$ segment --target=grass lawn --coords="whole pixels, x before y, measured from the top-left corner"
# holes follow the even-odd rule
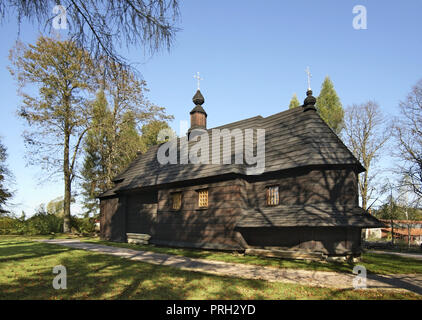
[[[286,268],[302,269],[320,271],[327,271],[351,273],[355,264],[351,263],[329,262],[323,262],[299,260],[294,260],[270,258],[242,255],[244,254],[217,251],[201,250],[177,248],[161,247],[150,245],[141,245],[103,241],[96,239],[84,239],[82,241],[107,245],[111,246],[129,248],[137,250],[143,250],[176,255],[180,255],[189,257],[223,261],[227,262],[240,263]],[[403,257],[372,253],[364,253],[361,262],[355,263],[366,267],[369,273],[384,274],[407,274],[422,273],[422,261],[420,260]]]
[[[346,290],[310,287],[299,285],[276,283],[258,280],[249,280],[210,275],[194,272],[184,271],[169,267],[153,265],[112,256],[32,241],[32,238],[4,236],[0,236],[0,299],[421,299],[420,295],[405,292],[374,290]],[[67,290],[55,290],[52,286],[52,282],[55,276],[52,271],[55,265],[64,265],[67,269]]]

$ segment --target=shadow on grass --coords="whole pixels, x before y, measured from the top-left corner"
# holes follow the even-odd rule
[[[5,262],[12,261],[16,261],[28,259],[39,258],[51,255],[55,255],[59,253],[67,252],[73,249],[60,246],[54,246],[50,248],[42,246],[30,241],[16,242],[10,242],[0,241],[0,263]]]
[[[421,297],[407,293],[396,293],[376,291],[371,292],[322,288],[315,288],[298,285],[226,277],[210,275],[197,272],[185,271],[170,267],[154,265],[109,255],[62,247],[50,244],[35,242],[15,242],[0,244],[0,255],[4,260],[0,262],[0,299],[160,299],[173,299],[178,300],[183,299],[387,299],[417,299]],[[55,290],[52,286],[52,280],[57,276],[51,272],[56,265],[64,265],[67,270],[67,290]]]
[[[393,274],[401,273],[404,274],[411,274],[415,273],[420,274],[422,273],[422,261],[420,260],[405,257],[395,256],[390,255],[386,254],[365,253],[363,256],[362,263],[367,269],[370,273]]]
[[[258,292],[265,286],[265,282],[233,279],[228,277],[212,276],[194,272],[188,272],[168,267],[152,265],[111,256],[78,250],[65,248],[54,245],[41,243],[22,242],[7,246],[0,246],[0,255],[3,259],[0,263],[0,269],[5,268],[5,273],[0,272],[0,299],[7,299],[210,299],[261,299],[264,297]],[[56,275],[52,273],[53,266],[63,264],[67,271],[67,290],[55,290],[52,286],[52,281]],[[251,295],[241,291],[245,284],[255,292]],[[10,274],[6,273],[9,268]]]

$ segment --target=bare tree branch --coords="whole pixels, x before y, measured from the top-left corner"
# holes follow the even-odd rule
[[[380,154],[383,147],[389,138],[385,124],[385,120],[380,111],[378,104],[372,100],[360,105],[352,105],[346,109],[345,122],[345,142],[357,158],[367,170],[359,175],[359,187],[362,204],[363,209],[368,209],[368,202],[371,198],[374,187],[372,182],[373,178],[372,169]]]
[[[394,121],[393,132],[396,142],[396,150],[395,155],[398,159],[402,160],[402,164],[399,165],[399,172],[403,177],[407,177],[404,180],[407,186],[412,188],[415,193],[420,197],[422,197],[422,80],[420,80],[412,89],[404,101],[400,102],[401,116]]]
[[[54,31],[52,23],[55,16],[53,9],[55,5],[60,4],[66,9],[66,17],[68,28],[68,37],[82,47],[92,53],[94,58],[106,57],[105,63],[111,62],[118,63],[126,67],[130,67],[129,62],[117,52],[124,44],[127,48],[134,46],[144,49],[151,55],[164,48],[169,50],[179,29],[176,25],[179,17],[179,8],[177,0],[63,0],[47,0],[43,1],[33,0],[2,0],[0,4],[0,22],[16,12],[19,25],[24,20],[38,24],[40,29],[50,32]]]

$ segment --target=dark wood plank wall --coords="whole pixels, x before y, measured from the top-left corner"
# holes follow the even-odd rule
[[[334,203],[358,205],[358,194],[357,175],[353,169],[302,169],[276,174],[272,177],[249,178],[244,184],[242,194],[245,201],[243,207],[250,208],[261,208],[266,207],[266,186],[279,185],[280,205],[294,205],[324,203]],[[242,228],[238,230],[250,247],[274,247],[286,249],[315,251],[330,254],[358,253],[360,249],[360,228],[344,228],[334,227],[326,228],[308,227],[282,228]]]
[[[246,185],[246,192],[248,199],[247,207],[257,208],[266,206],[266,201],[265,192],[267,186],[279,185],[280,204],[287,205],[296,205],[322,203],[336,203],[358,205],[358,197],[357,174],[351,169],[339,169],[335,170],[317,169],[298,169],[289,172],[276,174],[272,177],[267,177],[264,181],[262,178],[250,179]]]
[[[100,236],[102,239],[122,242],[126,241],[126,197],[124,196],[111,198],[101,199],[100,204],[100,224],[101,228],[100,232]]]
[[[279,185],[280,203],[284,205],[326,203],[358,204],[357,175],[352,169],[327,170],[323,169],[299,169],[264,177],[247,177],[248,181],[240,179],[175,188],[164,189],[156,191],[140,192],[118,198],[101,199],[101,238],[124,242],[126,232],[151,234],[151,243],[179,246],[224,249],[240,249],[250,246],[265,247],[269,246],[311,250],[334,254],[358,250],[360,245],[359,229],[350,228],[255,228],[235,229],[235,222],[245,209],[252,209],[266,206],[266,186]],[[183,192],[182,205],[181,210],[171,210],[171,192]],[[198,190],[207,188],[209,205],[207,209],[198,208]]]
[[[359,253],[360,247],[360,228],[330,227],[300,227],[278,228],[273,228],[245,228],[241,230],[242,235],[250,247],[263,248],[277,248],[289,250],[301,250],[334,255],[349,254],[355,254]]]
[[[148,192],[141,192],[134,194],[128,195],[128,204],[126,214],[127,215],[126,230],[127,233],[141,233],[150,234],[156,219],[157,213],[157,199],[158,191],[150,191]]]
[[[151,234],[151,243],[222,249],[241,249],[242,240],[234,229],[236,220],[240,213],[241,207],[245,201],[241,201],[240,192],[242,183],[238,179],[234,180],[179,188],[165,189],[157,191],[139,192],[117,198],[101,199],[101,238],[120,242],[127,232]],[[177,211],[171,209],[171,193],[183,191],[182,208]],[[208,194],[209,208],[203,209],[198,207],[198,190],[208,188]],[[124,211],[126,218],[122,217]],[[118,217],[122,221],[117,221]]]
[[[160,190],[158,194],[158,212],[152,232],[152,242],[164,244],[166,243],[170,244],[208,248],[233,249],[239,249],[242,245],[238,233],[234,230],[235,222],[241,211],[242,202],[240,197],[242,184],[239,179],[229,181],[206,184],[180,188],[176,188]],[[203,209],[198,207],[198,190],[208,188],[208,200],[209,208]],[[171,192],[183,192],[181,209],[176,211],[171,209]]]
[[[113,213],[117,210],[118,198],[110,198],[106,199],[101,199],[100,202],[100,237],[103,239],[108,240],[112,240],[112,232],[111,217]]]

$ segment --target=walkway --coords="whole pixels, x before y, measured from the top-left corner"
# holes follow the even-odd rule
[[[180,256],[128,249],[96,244],[80,242],[79,240],[66,240],[58,239],[56,240],[41,240],[42,242],[101,253],[130,259],[135,261],[139,261],[159,265],[175,267],[183,270],[200,272],[224,276],[272,281],[276,281],[313,286],[326,287],[331,287],[345,289],[353,289],[353,280],[356,276],[352,274],[294,269],[287,269],[226,262],[202,259],[197,259]],[[367,284],[367,288],[398,289],[405,289],[422,295],[422,274],[408,275],[368,275]]]

